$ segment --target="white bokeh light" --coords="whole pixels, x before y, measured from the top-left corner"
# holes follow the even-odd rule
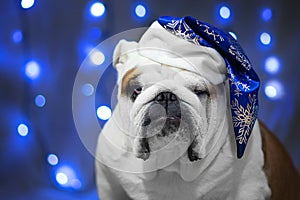
[[[226,6],[222,6],[219,11],[220,16],[224,19],[228,19],[230,17],[231,13],[230,9],[228,9],[230,8]]]
[[[104,120],[108,120],[111,116],[112,113],[110,108],[106,106],[101,106],[99,107],[98,107],[97,111],[97,115],[99,119]]]
[[[264,92],[266,96],[270,99],[275,100],[282,98],[284,94],[284,89],[282,83],[276,80],[270,80],[272,81],[268,81],[265,85]]]
[[[58,157],[54,154],[50,154],[47,156],[47,160],[49,164],[53,166],[57,165],[59,160],[58,161]]]
[[[99,50],[93,50],[91,53],[90,58],[91,62],[95,65],[99,65],[103,64],[103,63],[105,60],[105,55]]]
[[[277,96],[277,91],[275,87],[271,85],[267,86],[265,88],[265,93],[268,97],[273,98]]]
[[[57,171],[56,170],[55,178],[56,182],[62,187],[67,188],[80,189],[82,185],[75,172],[74,169],[68,166],[64,165],[64,166],[59,167]]]
[[[271,73],[269,74],[274,74],[278,73],[278,72],[280,69],[280,63],[278,58],[274,56],[270,56],[272,57],[268,57],[265,61],[265,68],[266,72]]]
[[[271,35],[269,33],[265,32],[263,32],[260,36],[260,40],[262,44],[267,45],[269,45],[271,42]]]
[[[28,78],[32,79],[32,80],[37,78],[39,76],[40,72],[40,67],[38,63],[34,61],[28,61],[30,62],[26,63],[25,68],[25,73]]]
[[[135,11],[136,15],[139,17],[144,17],[146,14],[146,10],[145,6],[144,6],[140,4],[136,6]]]
[[[22,8],[27,9],[31,8],[34,4],[36,2],[33,0],[22,0],[21,3]]]
[[[90,12],[94,17],[98,17],[102,16],[105,12],[106,9],[103,3],[99,2],[95,2],[97,3],[93,3],[90,8]]]
[[[67,184],[69,180],[68,181],[68,176],[64,173],[62,172],[60,172],[56,174],[56,179],[59,184],[63,185]]]
[[[23,137],[28,135],[29,130],[27,126],[28,125],[26,125],[22,123],[18,125],[17,130],[20,136],[24,136]]]

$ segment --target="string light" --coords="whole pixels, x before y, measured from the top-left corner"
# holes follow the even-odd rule
[[[147,11],[146,10],[145,6],[140,4],[138,4],[135,8],[135,12],[136,16],[137,16],[141,18],[145,17]]]
[[[101,65],[105,60],[105,55],[99,50],[93,50],[90,56],[90,59],[94,65]]]
[[[42,95],[37,95],[35,98],[35,103],[37,107],[44,107],[44,106],[46,102],[46,98]]]
[[[92,85],[89,83],[85,83],[84,85],[83,83],[82,89],[82,93],[86,96],[90,96],[94,93],[94,89],[93,85]]]
[[[270,8],[266,8],[262,11],[261,16],[261,17],[264,21],[268,21],[271,20],[272,16],[272,10]]]
[[[269,45],[271,42],[271,35],[269,33],[265,32],[263,32],[262,34],[261,32],[260,39],[261,43],[265,45]]]
[[[69,180],[67,175],[65,173],[61,172],[60,172],[56,174],[56,178],[57,182],[61,185],[63,185],[67,184]]]
[[[92,27],[94,28],[91,28],[89,32],[89,36],[94,39],[99,39],[101,37],[102,33],[101,29],[97,27]]]
[[[276,100],[282,98],[284,94],[284,91],[282,83],[276,80],[270,80],[272,81],[268,81],[265,85],[264,91],[266,96],[270,99],[272,100]]]
[[[92,16],[96,17],[100,17],[105,13],[106,9],[103,3],[101,2],[96,2],[92,4],[90,8],[90,12]]]
[[[111,114],[111,109],[107,106],[100,106],[97,110],[97,115],[99,119],[104,120],[108,120],[111,116],[112,112]]]
[[[39,76],[40,72],[40,67],[38,63],[34,61],[28,61],[30,62],[26,63],[25,68],[25,73],[27,77],[33,80],[37,78]]]
[[[231,15],[231,11],[229,7],[227,6],[222,6],[219,11],[219,16],[220,14],[221,18],[225,19],[229,19]]]
[[[278,58],[274,56],[272,56],[268,57],[265,61],[265,71],[269,73],[270,74],[274,74],[278,73],[278,72],[280,69],[280,62]]]
[[[53,166],[57,165],[59,160],[58,161],[58,157],[54,154],[50,154],[47,156],[47,160],[49,164]]]
[[[21,3],[21,5],[23,9],[27,9],[31,8],[34,4],[36,2],[33,0],[22,0]]]
[[[22,31],[18,30],[16,30],[12,35],[12,39],[14,43],[18,43],[22,42],[23,36],[23,35]]]
[[[26,125],[22,123],[18,125],[17,130],[20,136],[24,136],[23,137],[28,135],[29,130],[28,129],[27,125]]]
[[[74,170],[74,169],[69,166],[65,165],[63,165],[58,168],[55,174],[55,180],[58,184],[60,187],[65,188],[79,189],[82,187],[82,183],[81,182],[78,178]]]

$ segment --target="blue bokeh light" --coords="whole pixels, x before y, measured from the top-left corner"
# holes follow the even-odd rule
[[[96,2],[92,4],[90,8],[90,12],[92,16],[96,17],[100,17],[105,14],[106,9],[103,3],[101,2]]]
[[[231,15],[231,11],[229,7],[227,6],[222,6],[219,10],[219,14],[221,18],[225,19],[229,19]]]
[[[278,72],[280,69],[280,62],[278,58],[274,56],[269,56],[271,57],[268,57],[265,61],[264,67],[265,71],[269,73],[270,74],[274,74],[278,73]]]
[[[18,125],[17,130],[19,135],[24,137],[28,135],[29,131],[28,126],[22,123]]]
[[[261,17],[264,21],[268,21],[272,19],[272,10],[269,8],[265,8],[261,13]]]
[[[47,157],[47,161],[50,165],[54,166],[58,164],[59,160],[57,156],[58,155],[53,154],[49,154]]]
[[[82,183],[81,182],[78,178],[73,168],[65,165],[58,168],[55,174],[55,180],[58,184],[60,187],[65,188],[70,188],[78,190],[79,189],[82,187]]]
[[[271,80],[266,83],[264,88],[264,92],[267,97],[272,100],[277,100],[282,98],[284,94],[284,89],[282,83],[276,80]]]
[[[94,27],[90,29],[89,34],[89,35],[92,39],[96,39],[96,40],[100,38],[102,34],[102,33],[101,29],[97,27]]]
[[[39,76],[40,72],[40,67],[38,63],[34,61],[28,61],[30,62],[26,63],[25,68],[25,72],[26,76],[32,80],[36,79]]]
[[[89,96],[93,95],[94,91],[94,89],[93,85],[89,83],[86,83],[82,85],[82,91],[83,95],[88,96]]]
[[[260,42],[264,45],[270,45],[272,39],[270,34],[266,32],[264,32],[260,34]]]
[[[104,120],[108,120],[110,118],[112,113],[110,108],[107,106],[101,106],[99,107],[98,107],[97,111],[97,115],[99,119]]]
[[[44,106],[46,102],[46,99],[43,95],[39,94],[41,95],[37,95],[35,98],[35,102],[36,106],[41,107],[43,107]]]
[[[31,8],[34,4],[36,2],[33,0],[22,0],[21,3],[21,5],[23,9],[27,9]]]
[[[135,12],[136,16],[137,16],[141,18],[145,17],[145,16],[147,12],[146,7],[144,5],[138,4],[135,8]]]
[[[12,35],[12,39],[14,43],[18,43],[22,42],[23,38],[23,34],[22,31],[18,30],[16,30]]]

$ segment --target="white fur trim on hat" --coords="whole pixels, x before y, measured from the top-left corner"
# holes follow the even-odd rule
[[[177,37],[165,30],[156,20],[143,35],[138,43],[136,42],[129,42],[122,39],[115,48],[114,57],[114,65],[117,69],[119,74],[119,78],[123,77],[124,74],[131,69],[140,64],[161,64],[182,69],[196,73],[202,76],[212,83],[216,85],[223,82],[226,78],[226,63],[222,56],[213,48],[197,45]]]

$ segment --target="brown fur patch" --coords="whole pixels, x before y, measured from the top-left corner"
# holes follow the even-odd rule
[[[272,191],[271,200],[300,200],[300,177],[288,153],[284,147],[281,143],[271,131],[260,121],[260,126],[262,137],[262,146],[264,154],[265,163],[264,166],[264,170],[267,176],[269,185]]]
[[[133,68],[129,70],[124,76],[122,80],[122,82],[121,95],[125,95],[126,93],[126,88],[128,87],[129,81],[138,75],[138,71],[137,68]]]

